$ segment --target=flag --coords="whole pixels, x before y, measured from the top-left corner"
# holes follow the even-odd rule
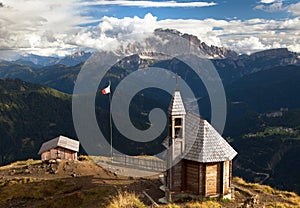
[[[102,90],[102,94],[105,94],[103,95],[108,94],[110,93],[110,83],[107,87]]]

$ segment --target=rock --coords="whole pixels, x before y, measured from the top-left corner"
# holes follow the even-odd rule
[[[30,174],[32,172],[28,169],[25,169],[24,173],[26,174]]]
[[[16,169],[15,171],[14,169],[9,172],[10,175],[14,175],[16,173]]]
[[[56,160],[52,159],[48,161],[50,165],[51,164],[56,164],[57,163]]]
[[[74,172],[73,174],[72,172],[71,177],[76,177],[77,176]]]
[[[48,170],[49,175],[50,174],[57,174],[58,172],[58,170],[56,168],[52,167]]]

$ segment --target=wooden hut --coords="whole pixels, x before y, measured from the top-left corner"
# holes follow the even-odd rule
[[[179,198],[186,197],[222,197],[231,198],[232,160],[237,153],[215,129],[205,120],[198,115],[191,113],[186,113],[180,92],[176,90],[170,104],[168,112],[169,120],[169,124],[168,139],[166,143],[168,148],[167,161],[169,169],[166,171],[165,198],[166,202],[175,201]]]
[[[73,160],[77,160],[77,153],[79,150],[79,141],[74,140],[67,137],[61,135],[57,137],[42,144],[42,145],[38,153],[39,154],[41,155],[41,161],[45,161],[53,159],[62,159]]]

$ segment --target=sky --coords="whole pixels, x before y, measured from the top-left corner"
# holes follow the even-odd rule
[[[202,41],[209,45],[214,45],[231,49],[239,53],[251,53],[267,49],[283,47],[295,52],[300,52],[300,2],[296,0],[214,0],[204,1],[183,0],[179,1],[139,0],[63,0],[0,0],[0,58],[10,59],[16,55],[30,53],[47,56],[63,56],[77,51],[90,49],[99,50],[109,50],[108,41],[121,40],[128,35],[139,33],[152,33],[156,28],[175,29],[181,32],[196,35]]]

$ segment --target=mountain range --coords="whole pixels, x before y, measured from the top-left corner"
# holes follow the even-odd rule
[[[22,56],[18,59],[14,61],[15,64],[31,66],[33,68],[39,68],[56,65],[73,66],[74,66],[81,63],[86,61],[92,54],[91,52],[77,51],[79,52],[74,53],[74,54],[59,58],[57,57],[53,57],[41,56],[33,54],[27,54]]]
[[[227,120],[224,135],[232,144],[239,153],[237,158],[234,162],[234,174],[244,177],[250,181],[266,183],[282,188],[300,192],[300,182],[297,176],[299,169],[294,167],[300,167],[300,157],[297,153],[300,148],[300,99],[298,95],[300,90],[300,55],[284,48],[267,50],[248,55],[244,54],[240,55],[229,49],[208,45],[201,41],[195,36],[184,34],[174,30],[164,30],[158,29],[155,33],[166,32],[184,38],[204,51],[216,68],[223,82],[227,98]],[[60,134],[76,138],[76,134],[72,123],[71,106],[71,96],[77,76],[85,62],[92,56],[92,52],[79,52],[62,58],[27,55],[15,61],[0,60],[0,105],[1,159],[0,163],[5,164],[18,159],[37,158],[37,150],[42,142]],[[112,92],[121,80],[132,72],[147,66],[164,68],[180,75],[188,84],[194,92],[202,115],[209,120],[210,116],[210,102],[205,87],[188,66],[175,58],[161,57],[154,53],[133,54],[141,45],[131,45],[120,49],[120,53],[129,55],[114,66],[99,85],[101,89],[109,78],[112,83]],[[133,124],[141,129],[149,128],[148,112],[155,107],[160,107],[166,112],[170,96],[154,89],[147,89],[135,96],[131,104],[131,115]],[[114,127],[114,134],[120,141],[116,143],[116,147],[127,145],[131,147],[128,154],[152,154],[154,150],[166,135],[166,130],[156,142],[143,145],[128,143]],[[96,101],[96,110],[98,118],[109,118],[109,106],[99,92]],[[102,123],[101,127],[105,135],[108,135],[108,123]],[[149,40],[150,45],[155,40]]]

